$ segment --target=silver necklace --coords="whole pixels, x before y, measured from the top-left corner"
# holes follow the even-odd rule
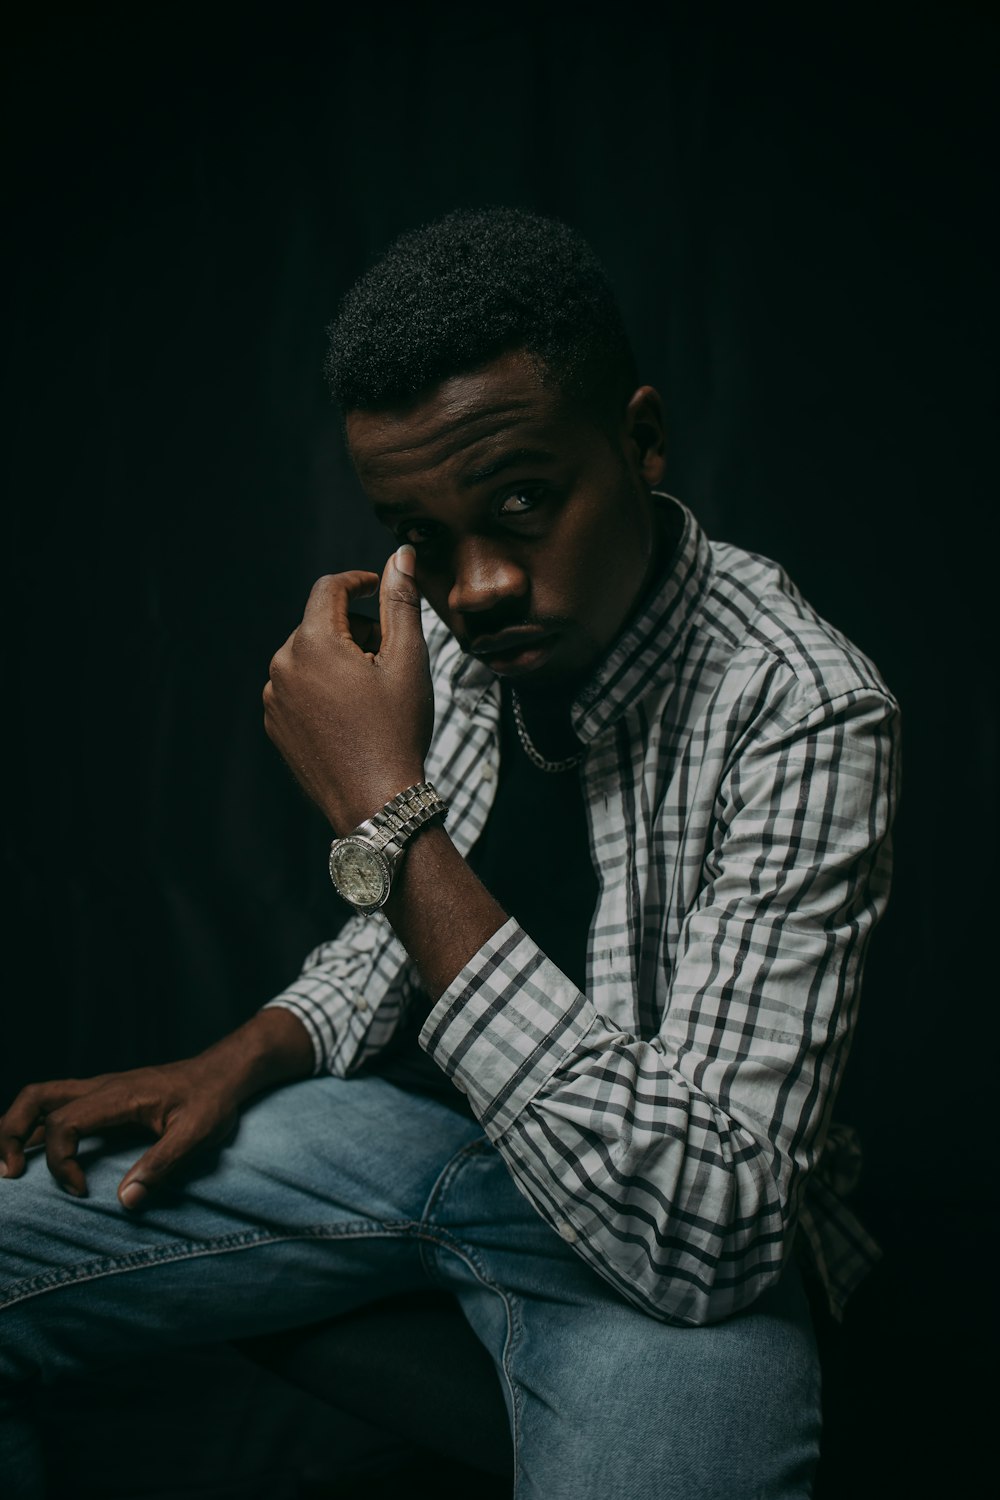
[[[512,702],[515,725],[521,745],[531,762],[540,770],[547,773],[557,773],[564,772],[576,766],[583,758],[583,750],[571,756],[558,760],[549,760],[542,756],[531,740],[524,721],[517,693],[512,689]]]

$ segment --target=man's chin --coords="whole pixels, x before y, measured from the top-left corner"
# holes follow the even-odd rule
[[[463,650],[489,669],[495,677],[516,687],[519,696],[554,695],[562,700],[571,699],[593,673],[594,666],[592,658],[581,664],[565,634],[558,631],[535,642],[524,641],[507,650],[493,652],[471,651],[463,644]]]
[[[517,673],[506,673],[493,669],[498,678],[516,688],[519,697],[526,700],[537,699],[540,707],[555,700],[565,703],[573,700],[592,675],[592,668],[569,665],[555,658],[537,665],[534,669]]]

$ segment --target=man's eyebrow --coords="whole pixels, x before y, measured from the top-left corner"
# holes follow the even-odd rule
[[[519,448],[505,453],[493,461],[461,476],[459,482],[462,489],[472,488],[493,478],[508,469],[526,464],[550,464],[557,461],[556,455],[543,449]]]
[[[506,452],[493,461],[461,476],[458,483],[462,489],[470,489],[491,479],[506,470],[526,464],[549,464],[557,462],[557,455],[543,449],[519,448]],[[373,504],[373,511],[379,521],[388,521],[395,517],[412,513],[415,507],[412,501],[379,501]]]
[[[374,502],[373,507],[373,513],[380,522],[386,522],[395,517],[410,514],[414,509],[413,503],[409,501],[399,502]]]

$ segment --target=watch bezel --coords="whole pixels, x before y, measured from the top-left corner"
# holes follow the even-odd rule
[[[375,846],[370,839],[362,835],[353,834],[335,841],[331,846],[329,858],[329,873],[331,882],[340,895],[357,913],[366,915],[380,910],[387,900],[391,888],[393,869],[389,859],[383,851]],[[376,901],[360,903],[350,897],[340,884],[335,873],[335,857],[348,845],[362,848],[368,857],[377,865],[382,876],[382,888]]]

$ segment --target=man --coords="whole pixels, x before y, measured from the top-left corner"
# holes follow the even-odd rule
[[[266,731],[332,827],[331,878],[359,914],[311,956],[290,990],[202,1056],[161,1068],[26,1088],[0,1122],[5,1188],[3,1356],[9,1447],[28,1474],[28,1435],[15,1424],[15,1383],[168,1344],[292,1327],[415,1285],[449,1287],[495,1361],[510,1413],[518,1499],[807,1496],[818,1443],[818,1372],[798,1262],[808,1256],[837,1308],[865,1267],[871,1248],[834,1193],[830,1113],[853,1030],[865,943],[886,901],[897,708],[868,660],[814,613],[773,563],[708,541],[684,506],[659,492],[665,450],[658,394],[640,383],[606,278],[589,250],[566,226],[510,210],[453,215],[399,241],[349,295],[332,332],[331,376],[360,483],[397,544],[381,578],[359,571],[318,580],[298,628],[274,658],[264,695]],[[85,1178],[76,1150],[82,1137],[138,1122],[159,1137],[146,1153],[99,1153]],[[60,1200],[40,1162],[24,1163],[29,1146],[43,1143],[51,1177],[78,1201]],[[354,602],[379,590],[379,624],[353,614]]]

